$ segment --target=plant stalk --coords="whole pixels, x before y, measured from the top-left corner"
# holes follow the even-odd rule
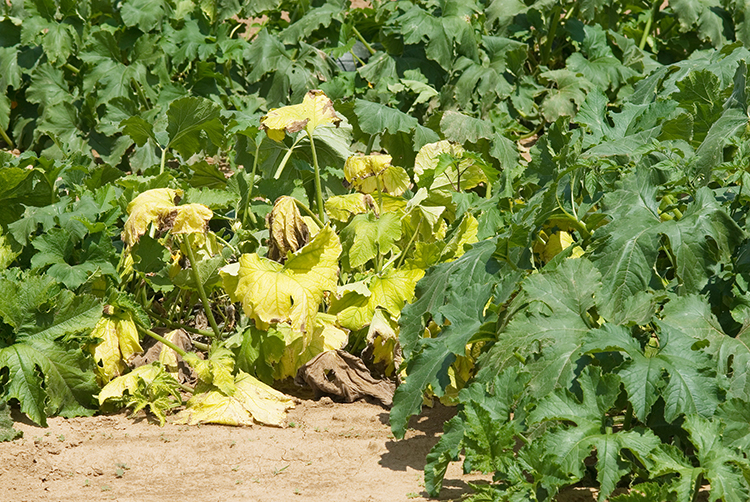
[[[404,249],[398,263],[397,268],[400,268],[403,264],[407,253],[410,249],[419,234],[420,228],[424,217],[421,215],[415,231],[407,244]]]
[[[319,217],[300,201],[295,198],[292,198],[297,206],[304,211],[307,215],[311,217],[320,228],[323,228],[326,224],[318,218]]]
[[[662,2],[661,0],[656,0],[653,4],[642,35],[639,45],[639,50],[644,50],[648,37],[649,37],[654,19]]]
[[[211,307],[204,289],[198,268],[198,265],[193,248],[192,234],[186,234],[186,248],[192,273],[207,318],[216,338],[220,337],[220,331],[212,312]]]
[[[279,179],[293,151],[296,147],[300,140],[305,136],[300,135],[297,139],[286,153],[281,162],[274,175],[274,179]]]
[[[364,38],[361,34],[356,28],[357,27],[352,26],[352,30],[354,34],[358,39],[367,49],[370,53],[373,56],[376,52]]]
[[[260,146],[262,142],[262,140],[259,142],[256,137],[256,147],[251,174],[250,181],[250,185],[248,190],[247,201],[247,206],[243,215],[243,226],[246,226],[246,218],[249,216],[253,225],[257,223],[254,213],[250,209],[250,204],[251,206],[253,187],[254,189],[255,176],[257,169]]]
[[[167,147],[162,147],[162,152],[160,166],[160,175],[164,172],[166,160],[167,151]]]
[[[0,128],[0,136],[3,140],[8,145],[10,149],[14,149],[15,147],[14,143],[6,133],[4,129]]]
[[[626,431],[631,429],[632,427],[633,411],[632,404],[628,403],[625,416],[624,418],[623,427]]]
[[[550,25],[547,36],[547,39],[543,48],[542,49],[541,62],[546,65],[549,61],[550,52],[555,38],[557,28],[560,22],[561,7],[558,5],[553,8],[550,14]]]
[[[176,329],[182,329],[188,332],[200,335],[209,337],[213,337],[214,333],[211,331],[203,330],[185,325],[180,323],[176,323],[157,314],[152,311],[149,311],[150,316],[168,327]],[[193,342],[194,344],[197,342]]]
[[[316,200],[318,211],[318,215],[321,221],[325,221],[325,216],[322,193],[322,188],[320,176],[320,172],[317,155],[312,133],[308,131],[307,133],[310,141],[313,159],[315,180]]]
[[[162,343],[173,350],[183,358],[187,355],[187,352],[175,344],[163,337],[157,334],[152,331],[141,326],[136,324],[137,329],[144,334],[149,336]]]

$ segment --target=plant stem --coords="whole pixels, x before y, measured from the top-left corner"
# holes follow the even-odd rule
[[[369,155],[371,153],[377,133],[370,136],[370,137],[364,153],[365,155]]]
[[[352,26],[352,30],[354,34],[358,39],[367,49],[370,53],[373,56],[376,52],[364,38],[361,34],[356,28],[357,27]]]
[[[13,142],[10,138],[6,133],[4,129],[0,128],[0,136],[12,150],[15,146]]]
[[[380,178],[376,175],[375,177],[377,190],[378,194],[378,219],[383,213],[383,204],[382,191],[381,182]]]
[[[186,249],[190,263],[192,274],[208,320],[216,338],[220,338],[220,332],[212,312],[210,303],[209,302],[204,289],[198,268],[198,265],[193,248],[192,234],[187,234],[185,239]]]
[[[187,352],[175,344],[163,337],[159,335],[148,329],[144,328],[140,325],[136,324],[137,329],[144,334],[149,336],[162,343],[173,350],[182,357],[186,357]]]
[[[405,259],[407,253],[410,249],[415,240],[419,233],[422,222],[424,218],[421,214],[420,218],[415,231],[404,249],[398,263],[397,268],[401,267]]]
[[[631,429],[632,425],[633,413],[632,403],[628,403],[625,416],[624,418],[623,427],[626,431]]]
[[[167,151],[167,147],[162,147],[162,151],[160,167],[160,175],[164,172],[166,160]]]
[[[313,159],[315,179],[316,200],[318,209],[318,215],[321,221],[325,221],[325,216],[322,193],[322,187],[320,177],[320,172],[317,155],[312,133],[307,132],[310,141]]]
[[[311,210],[300,201],[294,198],[293,199],[297,206],[304,211],[307,215],[311,217],[320,228],[324,227],[325,225]]]
[[[246,226],[246,218],[249,216],[253,225],[257,223],[254,213],[250,209],[252,198],[252,194],[254,186],[255,178],[258,162],[259,152],[262,141],[258,141],[256,137],[256,147],[251,174],[250,181],[250,185],[248,190],[247,201],[247,206],[243,215],[243,226]]]
[[[68,63],[66,63],[62,66],[65,68],[69,70],[73,73],[77,75],[80,73],[80,70],[72,65]]]
[[[644,50],[648,37],[650,34],[653,21],[657,14],[659,7],[663,1],[657,0],[653,4],[648,18],[645,25],[642,37],[639,44],[639,49]]]
[[[550,14],[550,26],[547,35],[547,39],[543,48],[542,47],[541,62],[546,65],[549,61],[549,57],[554,40],[557,28],[559,24],[560,20],[561,7],[558,5],[553,8]]]
[[[299,142],[304,136],[300,134],[297,139],[286,153],[281,162],[274,175],[274,179],[279,179],[288,161],[291,156],[292,152]]]
[[[178,329],[182,329],[188,332],[200,335],[209,337],[213,337],[214,333],[211,331],[203,330],[184,325],[184,324],[174,322],[161,316],[157,314],[150,310],[149,314],[150,316],[168,327]],[[194,344],[197,342],[193,342]]]
[[[147,109],[151,109],[151,107],[147,97],[146,96],[141,85],[134,79],[136,78],[131,78],[131,83],[135,89],[136,93],[143,103],[143,104]]]

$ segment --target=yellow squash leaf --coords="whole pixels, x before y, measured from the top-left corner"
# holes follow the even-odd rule
[[[471,213],[466,213],[459,226],[453,234],[453,236],[442,251],[442,258],[447,261],[459,258],[464,254],[464,246],[476,243],[478,240],[477,238],[479,225],[477,220]]]
[[[102,317],[97,323],[92,331],[92,336],[103,340],[91,348],[91,352],[97,365],[97,378],[101,384],[105,384],[115,377],[122,375],[127,368],[125,361],[134,354],[142,351],[137,330],[130,314],[124,313],[116,315]]]
[[[228,396],[217,389],[195,395],[188,401],[186,409],[177,416],[177,420],[193,425],[200,423],[214,423],[228,425],[252,425],[254,421],[262,424],[283,427],[285,423],[287,409],[295,408],[293,401],[289,396],[277,391],[248,374],[240,371],[236,377],[234,384],[236,390],[232,396]]]
[[[267,115],[261,118],[261,129],[265,129],[269,138],[278,141],[282,141],[286,133],[295,133],[305,129],[310,135],[319,126],[325,124],[333,124],[337,126],[341,122],[336,113],[331,100],[321,90],[311,90],[305,96],[301,104],[287,106],[270,110]]]
[[[325,201],[325,208],[330,218],[342,222],[347,222],[352,215],[364,213],[370,210],[376,210],[376,205],[372,196],[368,194],[357,193],[347,194],[348,195],[332,196]]]
[[[222,277],[223,287],[232,302],[240,302],[243,300],[235,294],[239,283],[239,275],[240,263],[237,262],[226,265],[220,269],[220,276]]]
[[[273,209],[267,218],[269,233],[267,257],[271,260],[281,263],[286,261],[288,253],[293,253],[309,242],[310,238],[310,231],[300,212],[294,199],[288,196],[282,196],[276,200]]]
[[[204,233],[208,227],[208,223],[213,216],[213,212],[207,207],[201,204],[187,204],[175,207],[176,213],[171,230],[172,235],[173,234]]]
[[[228,348],[221,347],[212,351],[208,359],[204,360],[199,358],[195,353],[187,353],[184,357],[185,362],[193,368],[201,381],[206,384],[215,386],[227,395],[232,395],[236,391],[232,374],[234,367],[234,355]]]
[[[137,390],[140,379],[148,384],[154,380],[158,376],[162,369],[151,364],[138,367],[125,375],[117,377],[104,386],[100,392],[98,398],[100,406],[104,404],[107,399],[122,397],[127,390],[131,395]]]
[[[390,155],[372,154],[374,155],[361,155],[348,157],[344,167],[344,174],[347,182],[361,193],[370,194],[377,192],[379,185],[382,192],[397,196],[401,195],[408,188],[410,181],[409,176],[403,168],[391,165],[392,159]]]
[[[391,269],[382,276],[373,277],[368,287],[369,296],[365,296],[355,291],[350,291],[346,293],[339,299],[332,301],[329,312],[336,314],[340,325],[345,328],[352,330],[358,330],[370,324],[377,308],[384,308],[391,316],[398,317],[406,302],[413,300],[416,284],[424,274],[424,270],[418,269],[407,269],[397,270]]]
[[[330,350],[337,350],[345,346],[348,340],[348,332],[338,327],[335,316],[322,313],[316,317],[315,329],[308,341],[302,334],[293,331],[287,327],[280,326],[276,329],[284,336],[286,346],[280,360],[274,367],[274,379],[279,380],[295,377],[300,367],[321,353]]]
[[[177,207],[176,203],[182,195],[182,190],[165,189],[153,189],[142,193],[130,202],[127,209],[129,215],[122,233],[122,239],[128,247],[134,245],[148,229],[150,224],[155,224],[160,231],[168,230],[175,234],[204,234],[214,213],[207,207],[200,204],[188,204]]]
[[[538,254],[544,263],[548,263],[558,254],[562,251],[575,243],[570,233],[563,231],[555,231],[548,237],[544,231],[540,231],[539,240],[535,243],[533,248],[534,252]],[[583,253],[579,246],[577,249],[573,250],[572,256],[575,258],[580,257]]]
[[[395,370],[396,363],[395,358],[395,350],[398,343],[397,325],[389,315],[380,309],[376,309],[371,321],[366,339],[368,343],[373,347],[372,352],[374,365],[381,364],[385,366],[385,375],[391,375]]]
[[[329,226],[325,226],[312,241],[290,256],[284,265],[261,257],[256,254],[245,254],[241,256],[235,297],[241,299],[246,315],[263,324],[287,323],[295,330],[303,333],[311,330],[325,291],[335,291],[338,275],[338,261],[342,248],[338,237]]]
[[[483,171],[471,158],[459,160],[458,167],[450,167],[436,176],[429,187],[423,187],[432,190],[444,190],[453,191],[470,189],[487,180]],[[465,151],[462,146],[452,143],[447,140],[437,142],[424,145],[418,153],[415,159],[414,174],[415,180],[418,184],[425,173],[435,170],[438,166],[441,154],[447,154],[460,159]]]
[[[170,213],[175,206],[175,202],[177,198],[182,196],[182,190],[175,190],[166,188],[149,190],[140,194],[129,203],[127,210],[129,217],[125,223],[122,235],[122,239],[128,246],[132,246],[147,231],[149,224],[157,221],[165,215]]]

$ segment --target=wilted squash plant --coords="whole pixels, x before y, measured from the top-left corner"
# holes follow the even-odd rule
[[[215,215],[209,207],[198,203],[182,203],[183,189],[153,188],[137,194],[127,206],[128,216],[121,236],[125,245],[120,270],[122,281],[131,285],[151,316],[167,327],[188,329],[208,343],[195,342],[206,354],[202,357],[178,345],[175,330],[160,335],[119,309],[103,317],[94,334],[101,341],[91,349],[100,366],[99,379],[106,385],[98,397],[102,406],[127,406],[137,411],[147,406],[163,423],[168,410],[180,405],[179,390],[192,394],[177,419],[190,423],[211,422],[230,424],[263,423],[282,426],[286,409],[293,406],[291,399],[272,389],[273,382],[295,377],[299,368],[322,352],[345,348],[363,355],[382,375],[395,379],[399,363],[398,322],[403,307],[413,298],[416,284],[429,266],[461,257],[466,245],[477,241],[477,220],[469,211],[457,219],[452,194],[488,182],[486,164],[456,144],[445,141],[425,145],[416,157],[415,186],[406,170],[385,154],[354,155],[342,162],[344,179],[339,180],[351,193],[331,196],[323,202],[319,166],[314,164],[315,212],[294,196],[279,196],[265,219],[267,230],[266,244],[252,252],[239,253],[237,245],[243,229],[235,223],[235,234],[222,237],[209,226]],[[341,122],[331,102],[322,91],[307,92],[301,104],[272,110],[261,119],[260,127],[272,142],[283,141],[287,134],[297,135],[274,173],[279,177],[302,138],[309,141],[316,164],[315,135],[320,127],[335,127]],[[163,343],[158,360],[127,374],[125,361],[139,351],[137,331]],[[189,326],[191,313],[186,311],[196,294],[210,331]],[[193,387],[177,381],[177,357],[191,367],[198,381]],[[241,314],[231,312],[234,303],[239,304]]]

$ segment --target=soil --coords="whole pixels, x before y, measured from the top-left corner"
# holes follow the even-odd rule
[[[69,419],[51,418],[47,429],[38,427],[17,414],[15,428],[24,432],[23,438],[0,444],[0,500],[21,502],[114,500],[119,501],[239,501],[278,502],[282,501],[365,502],[425,501],[423,471],[426,455],[439,438],[443,425],[454,413],[454,409],[437,406],[412,419],[406,439],[398,441],[393,438],[388,423],[388,411],[378,405],[365,402],[338,404],[325,397],[319,400],[301,400],[289,414],[287,428],[204,425],[192,427],[172,424],[160,427],[141,415],[133,419],[124,414]],[[489,476],[463,474],[459,463],[452,463],[446,475],[440,500],[455,500],[470,492],[469,482],[488,482]],[[570,491],[565,497],[566,502],[594,501],[590,490]]]

